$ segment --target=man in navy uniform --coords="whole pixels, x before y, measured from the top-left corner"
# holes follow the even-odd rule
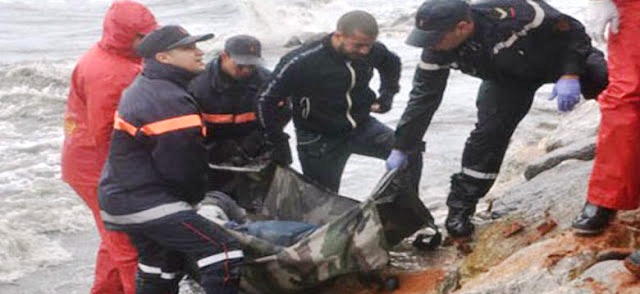
[[[140,56],[144,57],[144,68],[142,73],[124,93],[116,113],[112,142],[99,187],[101,214],[107,229],[127,232],[139,253],[136,286],[136,293],[177,293],[180,279],[185,269],[197,268],[199,281],[206,293],[237,293],[240,275],[239,264],[244,258],[237,241],[227,234],[216,224],[198,214],[194,208],[204,197],[207,185],[206,151],[202,142],[204,129],[199,108],[187,88],[191,79],[204,70],[203,53],[194,43],[212,38],[213,34],[191,36],[180,26],[165,26],[151,33],[144,38],[138,49]]]
[[[581,94],[588,99],[594,99],[607,85],[606,63],[601,52],[591,47],[591,41],[580,22],[560,12],[543,1],[535,0],[490,0],[471,5],[461,0],[428,0],[422,4],[416,15],[415,27],[407,39],[409,45],[423,48],[421,60],[415,73],[410,99],[396,130],[396,142],[386,164],[390,168],[401,166],[407,161],[406,155],[419,146],[435,112],[439,106],[446,86],[450,68],[483,79],[476,101],[478,121],[466,142],[462,158],[462,170],[451,177],[451,189],[447,201],[449,211],[444,225],[452,237],[470,237],[475,229],[470,219],[475,212],[477,202],[489,191],[497,176],[511,136],[521,119],[528,113],[536,90],[545,83],[555,83],[552,95],[557,98],[559,111],[569,111],[578,103]]]
[[[256,118],[255,110],[258,92],[270,75],[270,71],[262,66],[263,60],[261,56],[261,42],[253,36],[245,35],[235,35],[226,40],[223,51],[206,65],[206,69],[191,82],[190,89],[201,108],[207,131],[205,139],[205,144],[209,153],[208,159],[210,164],[221,165],[242,166],[259,160],[266,150],[265,146],[264,133]],[[209,174],[210,190],[219,190],[237,199],[238,185],[242,185],[242,178],[239,174],[219,169],[212,169]]]

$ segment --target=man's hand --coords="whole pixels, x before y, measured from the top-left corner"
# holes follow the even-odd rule
[[[609,27],[609,31],[614,34],[618,33],[619,21],[619,13],[614,3],[610,0],[590,0],[587,9],[587,16],[586,21],[588,34],[597,42],[601,44],[606,44],[605,31],[608,24]]]
[[[581,93],[581,89],[580,84],[579,77],[575,75],[564,75],[558,80],[554,86],[550,100],[551,100],[557,97],[558,110],[562,112],[566,112],[572,110],[575,105],[579,102]]]
[[[370,111],[376,113],[384,113],[388,112],[391,108],[391,105],[393,100],[393,96],[383,95],[376,99],[372,104],[370,108]]]
[[[264,135],[261,130],[255,130],[242,139],[241,145],[242,149],[247,156],[251,158],[257,157],[263,153],[266,146],[266,139]]]
[[[287,139],[282,140],[275,142],[267,142],[267,145],[271,151],[271,155],[270,157],[272,161],[283,166],[291,165],[292,161],[292,157],[290,148],[289,143]]]
[[[390,154],[386,160],[386,168],[387,170],[391,170],[404,167],[407,163],[407,157],[406,153],[396,149],[393,149]]]
[[[382,113],[380,104],[376,102],[374,102],[371,106],[370,111],[374,113]]]

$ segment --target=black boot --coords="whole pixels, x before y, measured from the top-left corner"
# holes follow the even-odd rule
[[[475,204],[471,207],[449,207],[449,211],[445,222],[445,226],[450,237],[459,238],[470,237],[473,233],[475,229],[471,219],[475,212]]]
[[[601,233],[608,227],[611,220],[615,217],[616,211],[611,209],[606,208],[591,204],[587,202],[578,216],[574,220],[572,224],[576,234],[581,235],[596,235]]]
[[[456,238],[470,237],[473,233],[475,228],[471,221],[471,217],[474,215],[477,203],[481,197],[485,195],[492,185],[493,180],[486,180],[476,179],[461,173],[451,176],[451,190],[447,198],[447,204],[449,211],[445,222],[445,226],[448,232],[449,236]]]

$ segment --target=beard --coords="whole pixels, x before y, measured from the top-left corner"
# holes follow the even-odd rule
[[[356,52],[349,52],[345,47],[344,43],[342,43],[338,46],[338,50],[337,51],[346,58],[352,60],[360,60],[364,58],[366,56]]]

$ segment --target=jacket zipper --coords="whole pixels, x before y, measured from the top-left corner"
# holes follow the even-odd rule
[[[346,64],[351,76],[351,82],[350,86],[345,95],[347,103],[347,106],[346,117],[352,126],[352,128],[356,128],[357,124],[353,118],[350,113],[352,106],[352,100],[350,92],[354,88],[356,80],[356,75],[355,71],[351,65],[351,63],[349,60]]]

